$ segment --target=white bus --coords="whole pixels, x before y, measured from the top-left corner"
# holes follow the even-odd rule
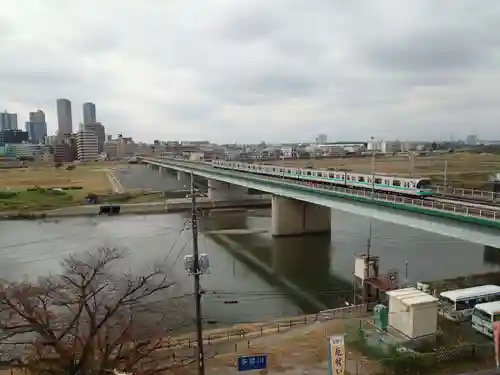
[[[450,320],[455,321],[463,321],[469,319],[472,315],[473,310],[476,305],[500,300],[500,286],[494,285],[485,285],[474,287],[443,292],[439,296],[439,306],[438,313]]]
[[[493,323],[500,320],[500,301],[494,301],[496,302],[485,303],[476,305],[473,312],[472,319],[472,327],[476,330],[488,336],[493,337]]]

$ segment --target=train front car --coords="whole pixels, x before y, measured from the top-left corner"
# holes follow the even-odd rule
[[[419,179],[416,184],[416,195],[424,197],[428,196],[432,196],[433,194],[432,185],[430,180],[428,179]]]

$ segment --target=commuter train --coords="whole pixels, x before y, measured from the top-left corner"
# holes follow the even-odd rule
[[[423,197],[432,195],[431,183],[429,179],[419,178],[413,178],[393,177],[385,175],[376,174],[372,183],[372,175],[362,174],[343,171],[318,169],[298,168],[261,164],[252,164],[240,162],[235,162],[219,160],[212,160],[211,166],[217,168],[228,169],[251,173],[268,175],[288,179],[293,179],[342,186],[352,188],[369,190],[373,187],[376,191],[388,193]]]

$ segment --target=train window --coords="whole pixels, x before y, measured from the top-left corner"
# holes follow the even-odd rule
[[[309,171],[308,170],[306,174],[308,175],[306,176],[310,176],[313,174]]]
[[[335,178],[335,175],[332,173],[330,173],[329,176],[329,178]]]
[[[390,185],[390,181],[389,180],[385,180],[384,182],[386,185]]]
[[[284,172],[284,168],[280,168],[280,172],[283,173]]]
[[[401,186],[401,182],[398,180],[393,180],[393,186]]]
[[[382,179],[380,178],[375,178],[375,184],[381,184],[382,183]]]
[[[365,180],[363,176],[358,176],[358,181],[360,182],[364,182]]]
[[[429,189],[431,186],[431,181],[429,180],[419,180],[417,184],[417,189]]]

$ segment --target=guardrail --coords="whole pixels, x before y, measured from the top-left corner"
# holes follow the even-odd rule
[[[388,194],[376,192],[373,193],[369,190],[362,190],[354,189],[332,185],[294,180],[288,180],[267,176],[257,176],[248,174],[244,174],[237,171],[228,172],[230,171],[216,169],[216,172],[222,174],[231,174],[240,176],[245,179],[262,180],[271,180],[279,183],[283,185],[297,185],[306,186],[312,190],[332,191],[347,196],[345,197],[353,196],[362,197],[382,202],[388,202],[394,204],[408,205],[431,210],[453,213],[459,215],[478,218],[495,221],[500,220],[500,211],[490,210],[459,203],[450,203],[442,202],[420,198],[410,198],[393,194]],[[166,162],[182,164],[191,164],[190,168],[211,169],[209,165],[197,162],[172,159],[160,160],[159,162],[165,161]]]

